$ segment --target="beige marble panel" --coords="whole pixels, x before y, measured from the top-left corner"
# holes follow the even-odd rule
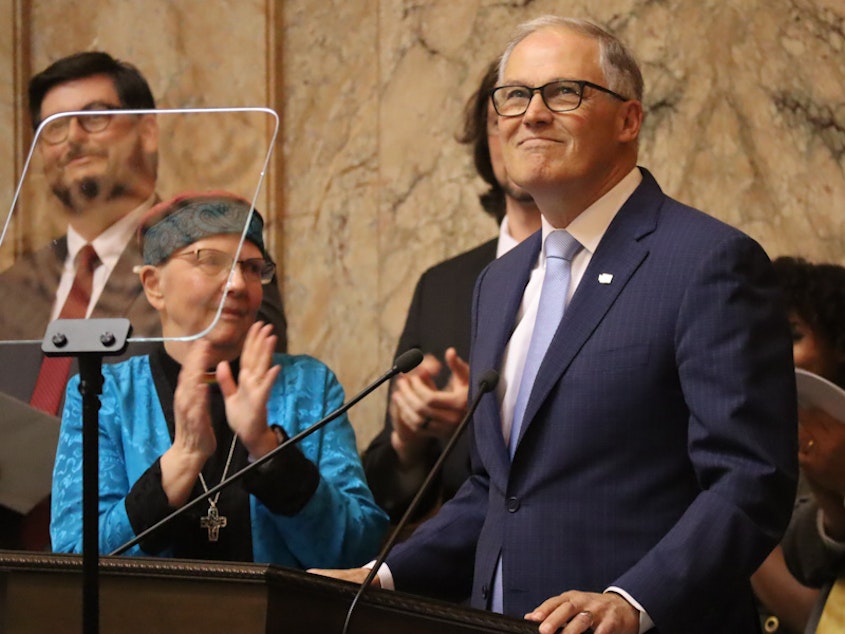
[[[646,106],[651,116],[644,133],[642,162],[651,168],[669,193],[745,230],[760,241],[772,256],[798,253],[817,260],[845,261],[842,209],[845,193],[843,162],[845,150],[845,68],[841,65],[845,6],[822,2],[777,2],[741,2],[715,3],[673,3],[666,7],[650,5],[621,31],[642,58],[647,86]],[[689,27],[654,31],[648,24],[670,18]],[[658,45],[645,46],[654,37]]]
[[[0,246],[0,269],[6,268],[14,259],[15,249],[20,242],[21,226],[13,221],[6,225],[10,217],[10,207],[14,199],[17,176],[20,169],[22,137],[18,118],[21,111],[21,100],[17,86],[20,69],[20,56],[16,54],[15,47],[20,45],[19,32],[21,12],[20,3],[13,0],[0,0],[0,141],[0,202],[0,234],[3,234],[3,242]]]
[[[311,354],[325,361],[336,373],[350,396],[390,365],[377,354],[380,286],[378,133],[379,102],[378,87],[378,1],[372,0],[353,2],[311,2],[304,0],[284,2],[282,39],[284,66],[284,130],[283,151],[285,168],[284,227],[285,296],[292,351]],[[379,416],[383,394],[372,396],[349,414],[354,423],[363,427]]]

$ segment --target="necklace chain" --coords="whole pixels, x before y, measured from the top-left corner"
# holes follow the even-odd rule
[[[217,542],[219,538],[219,529],[227,527],[228,519],[224,516],[220,516],[217,505],[222,489],[216,493],[215,498],[207,497],[210,506],[205,516],[200,519],[200,526],[207,529],[208,533],[208,540],[211,542]],[[223,471],[220,482],[225,481],[232,459],[235,446],[237,439],[237,435],[234,435],[229,449],[228,456]],[[207,496],[209,490],[202,472],[199,472],[199,479]]]
[[[220,482],[223,482],[226,478],[232,459],[237,439],[237,435],[234,435],[229,450],[227,458],[221,478]],[[208,494],[209,488],[201,471],[199,474],[199,479],[203,488],[205,493]],[[216,506],[222,491],[217,491],[213,499],[209,497],[208,500],[211,506]]]

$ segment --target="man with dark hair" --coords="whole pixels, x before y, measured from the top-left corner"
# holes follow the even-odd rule
[[[91,111],[91,115],[60,117],[44,125],[38,137],[38,150],[47,184],[57,200],[68,222],[67,234],[39,250],[22,257],[0,275],[0,340],[41,340],[49,323],[58,318],[128,317],[135,337],[153,337],[162,335],[157,312],[147,303],[140,280],[132,269],[143,262],[135,236],[139,220],[155,201],[159,140],[157,118],[151,113],[109,115],[112,110],[152,110],[156,105],[147,81],[134,66],[97,51],[77,53],[58,60],[32,78],[29,85],[29,105],[34,131],[50,116],[73,111]],[[44,363],[39,346],[0,346],[0,390],[52,415],[58,414],[67,378],[76,372],[72,365],[58,370],[54,362]],[[274,280],[265,290],[260,318],[275,326],[279,350],[286,349],[286,326],[278,284]],[[13,521],[3,516],[4,535],[0,535],[0,546],[45,547],[46,530],[41,531],[41,542],[17,544]],[[77,282],[85,268],[88,276],[81,292]]]
[[[510,189],[518,201],[533,202],[523,190],[514,191],[510,188],[516,188],[512,183],[500,182],[501,156],[498,146],[491,152],[489,137],[497,134],[495,129],[496,123],[495,113],[491,111],[489,93],[495,87],[498,73],[498,60],[494,60],[488,66],[479,86],[465,104],[463,119],[463,129],[456,139],[461,143],[471,146],[476,172],[489,187],[487,191],[479,195],[479,200],[484,211],[496,219],[497,223],[501,223],[506,214],[506,194]],[[493,153],[497,157],[499,165],[493,166]]]
[[[497,121],[488,96],[496,81],[498,63],[496,59],[487,69],[480,85],[465,106],[463,131],[457,140],[472,147],[476,170],[490,188],[478,197],[484,210],[496,219],[500,226],[499,237],[429,268],[419,279],[397,349],[397,355],[415,346],[427,354],[415,371],[396,378],[392,386],[384,428],[372,441],[363,456],[365,470],[376,500],[396,523],[402,516],[466,410],[468,369],[463,359],[468,358],[470,333],[470,308],[473,286],[478,275],[485,266],[541,227],[539,212],[530,195],[510,181],[504,168],[496,126]],[[441,502],[451,498],[469,474],[468,436],[464,436],[447,459],[442,472],[415,514],[417,518],[431,512]]]

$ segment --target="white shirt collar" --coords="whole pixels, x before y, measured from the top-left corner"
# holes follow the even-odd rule
[[[581,213],[565,228],[590,254],[594,253],[601,239],[615,216],[642,181],[642,175],[638,167],[635,167],[610,190]],[[555,228],[542,215],[542,242]]]
[[[496,258],[500,257],[512,249],[520,243],[512,236],[510,232],[507,215],[505,215],[500,225],[497,245]]]

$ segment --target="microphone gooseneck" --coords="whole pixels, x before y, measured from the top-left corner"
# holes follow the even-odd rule
[[[492,369],[489,369],[482,374],[478,384],[478,391],[464,417],[458,425],[441,453],[403,515],[379,553],[369,573],[359,588],[348,610],[342,633],[347,634],[353,612],[361,597],[372,582],[393,546],[397,538],[408,522],[434,478],[439,472],[446,458],[450,454],[475,412],[483,396],[495,388],[499,379],[499,373]]]
[[[366,387],[354,397],[316,423],[283,442],[274,449],[224,480],[183,505],[156,523],[141,532],[132,539],[108,554],[119,555],[142,541],[151,534],[174,519],[234,482],[241,479],[247,474],[270,460],[289,446],[297,443],[339,417],[385,382],[400,373],[406,372],[417,366],[422,360],[423,356],[419,349],[414,348],[407,351],[399,356],[391,369]]]

